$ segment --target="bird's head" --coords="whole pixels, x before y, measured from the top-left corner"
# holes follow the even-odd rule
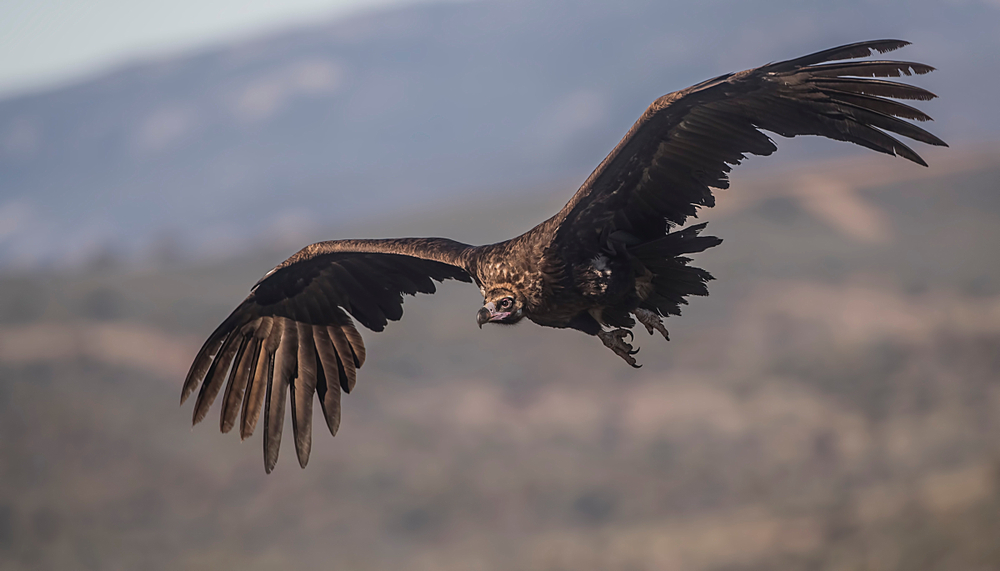
[[[518,322],[524,317],[523,304],[518,295],[506,288],[497,288],[488,291],[484,297],[484,306],[477,312],[477,321],[480,328],[486,323],[513,324]]]

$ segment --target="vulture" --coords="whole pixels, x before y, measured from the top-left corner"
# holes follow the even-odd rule
[[[319,242],[305,247],[260,278],[245,299],[209,337],[195,357],[182,389],[181,404],[196,392],[192,423],[200,423],[221,391],[221,432],[229,432],[238,422],[241,438],[248,438],[263,417],[264,466],[269,474],[276,465],[287,400],[299,464],[305,468],[310,454],[314,397],[319,401],[327,427],[335,436],[341,420],[341,394],[351,392],[368,355],[356,323],[377,332],[402,317],[403,294],[434,293],[436,281],[455,280],[477,284],[485,300],[476,313],[476,324],[514,324],[526,319],[542,326],[573,329],[592,336],[629,365],[637,367],[631,329],[636,323],[669,339],[662,317],[677,315],[689,295],[707,296],[708,271],[691,266],[689,256],[719,244],[722,240],[701,234],[706,224],[684,225],[700,208],[714,206],[713,189],[727,189],[729,170],[750,155],[771,155],[777,147],[765,131],[786,137],[817,135],[856,144],[926,166],[924,160],[894,134],[931,145],[947,146],[942,140],[910,122],[931,120],[924,112],[896,100],[930,100],[936,96],[925,89],[885,78],[928,73],[934,68],[920,63],[865,58],[909,45],[901,40],[878,40],[850,44],[744,71],[722,75],[655,100],[558,213],[520,236],[494,244],[474,246],[443,238],[358,239]]]

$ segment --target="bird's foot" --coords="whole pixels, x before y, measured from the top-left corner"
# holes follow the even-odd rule
[[[633,335],[631,331],[627,329],[620,328],[612,331],[600,331],[597,336],[601,339],[605,346],[611,349],[631,366],[638,369],[642,365],[637,365],[636,361],[633,357],[634,354],[638,353],[638,349],[633,349],[632,345],[624,341],[624,337],[628,336],[631,342]]]
[[[668,332],[662,322],[662,318],[655,312],[640,308],[638,308],[632,312],[640,323],[644,325],[651,336],[655,330],[661,333],[665,340],[669,341]]]

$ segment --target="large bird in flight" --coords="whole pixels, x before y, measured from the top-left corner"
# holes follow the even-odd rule
[[[416,238],[328,241],[309,245],[271,270],[253,287],[250,294],[209,337],[192,364],[182,390],[181,403],[198,389],[192,422],[201,422],[222,389],[221,431],[228,432],[239,422],[240,437],[248,438],[263,414],[265,471],[270,472],[277,461],[286,401],[290,401],[295,444],[300,466],[305,467],[310,453],[313,401],[317,396],[329,431],[336,435],[341,417],[341,392],[350,393],[367,354],[354,320],[376,332],[402,316],[403,294],[434,293],[434,282],[449,279],[476,283],[485,299],[475,318],[478,324],[514,324],[526,318],[542,326],[575,329],[590,335],[634,367],[631,328],[637,323],[668,338],[661,317],[678,314],[688,295],[706,295],[710,273],[689,265],[689,255],[720,244],[719,238],[698,235],[706,225],[682,226],[701,207],[715,205],[711,188],[728,188],[728,172],[749,154],[770,155],[777,147],[762,130],[785,136],[816,135],[853,143],[927,166],[920,156],[890,133],[932,145],[946,146],[943,141],[906,120],[929,121],[927,114],[892,99],[929,100],[936,96],[922,88],[879,78],[928,73],[934,68],[919,63],[877,60],[848,61],[902,48],[906,41],[880,40],[847,45],[737,73],[726,74],[656,99],[560,211],[521,236],[496,244],[473,246],[442,238]]]

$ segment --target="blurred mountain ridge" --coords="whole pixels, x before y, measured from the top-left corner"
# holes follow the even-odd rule
[[[632,0],[613,2],[553,0],[489,2],[423,4],[379,11],[153,61],[139,62],[75,85],[0,101],[0,267],[36,268],[83,263],[109,248],[128,260],[150,255],[166,242],[186,257],[242,252],[288,229],[327,228],[331,224],[435,208],[457,198],[482,201],[484,211],[552,184],[566,184],[567,198],[654,98],[712,76],[839,44],[877,37],[900,37],[915,42],[898,57],[931,63],[940,71],[913,80],[943,97],[923,106],[938,120],[930,128],[951,143],[972,145],[1000,139],[1000,116],[993,112],[1000,12],[993,3],[920,0],[905,3],[862,0],[832,3],[782,1],[679,3]],[[826,142],[781,140],[781,151],[768,164],[865,152]]]

